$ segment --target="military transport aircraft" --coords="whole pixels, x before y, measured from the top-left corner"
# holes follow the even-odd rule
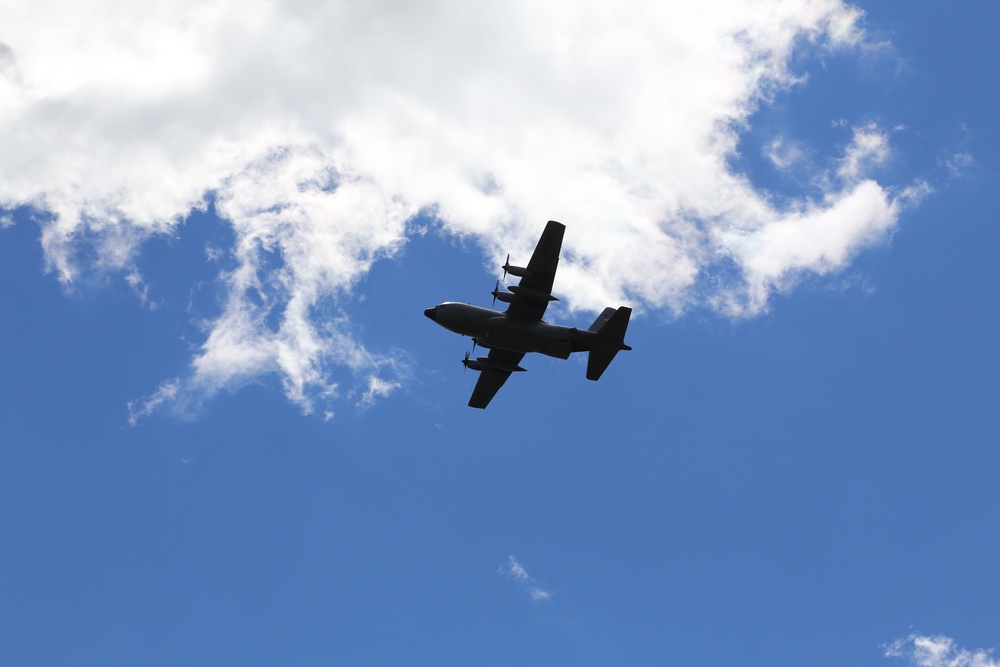
[[[481,373],[468,405],[475,408],[485,408],[513,372],[523,372],[520,362],[526,353],[535,352],[566,360],[572,352],[589,351],[586,378],[597,381],[620,350],[632,350],[623,342],[631,313],[628,307],[606,308],[587,330],[550,324],[541,320],[549,302],[557,300],[551,293],[558,262],[565,226],[557,221],[549,221],[526,267],[511,266],[509,254],[503,268],[505,278],[508,273],[521,278],[519,284],[501,292],[499,279],[493,292],[493,306],[497,300],[510,304],[505,312],[459,303],[447,302],[425,310],[424,314],[438,324],[454,332],[472,337],[474,352],[476,344],[490,350],[489,354],[472,359],[467,351],[462,365]]]

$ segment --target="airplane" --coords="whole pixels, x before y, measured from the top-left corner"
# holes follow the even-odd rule
[[[585,351],[589,353],[586,377],[591,380],[598,380],[619,351],[633,349],[623,342],[631,313],[630,307],[606,308],[587,330],[547,323],[541,320],[549,303],[558,299],[551,294],[566,225],[549,220],[526,267],[511,266],[509,254],[503,268],[505,280],[508,274],[520,277],[519,283],[501,292],[499,279],[492,293],[494,307],[497,300],[509,304],[505,312],[454,302],[445,302],[424,311],[425,316],[450,331],[472,337],[474,352],[476,345],[490,350],[489,355],[471,358],[467,351],[462,362],[464,367],[481,373],[468,404],[470,407],[484,409],[513,372],[526,371],[519,365],[525,354],[534,352],[560,359],[568,359],[571,353]]]

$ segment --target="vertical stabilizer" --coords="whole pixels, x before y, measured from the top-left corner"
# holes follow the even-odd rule
[[[594,332],[599,332],[604,325],[610,320],[613,315],[617,312],[615,308],[607,307],[598,317],[589,328],[589,331]]]

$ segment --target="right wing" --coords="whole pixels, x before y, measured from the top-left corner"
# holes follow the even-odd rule
[[[551,293],[565,229],[564,225],[555,221],[549,221],[546,226],[526,267],[527,271],[516,288],[511,290],[515,294],[506,312],[509,317],[520,320],[540,321],[547,307]],[[523,289],[521,293],[516,292],[517,287]]]
[[[480,377],[474,389],[468,405],[475,408],[485,408],[503,385],[511,374],[513,370],[503,370],[503,368],[517,369],[519,364],[525,353],[514,352],[497,348],[492,348],[487,358],[496,367],[489,367],[480,371]]]

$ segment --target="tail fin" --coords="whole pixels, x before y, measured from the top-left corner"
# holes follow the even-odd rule
[[[587,378],[591,380],[598,380],[620,350],[631,350],[631,347],[624,343],[624,339],[632,309],[624,306],[617,309],[606,308],[589,329],[598,335],[597,345],[589,353],[587,373]]]
[[[607,307],[603,311],[589,328],[589,331],[594,332],[599,332],[601,329],[617,311],[615,308]]]

